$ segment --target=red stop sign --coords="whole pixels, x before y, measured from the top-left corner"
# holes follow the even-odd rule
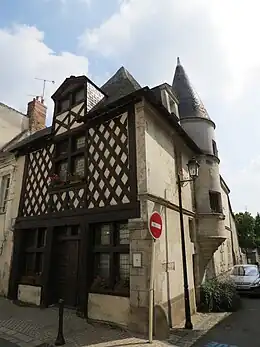
[[[162,233],[162,219],[161,215],[157,212],[153,212],[151,216],[150,215],[149,225],[149,229],[151,234],[154,239],[159,239]]]

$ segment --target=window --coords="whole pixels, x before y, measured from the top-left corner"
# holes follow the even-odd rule
[[[240,265],[242,266],[235,266],[232,271],[231,274],[231,275],[236,276],[258,276],[259,274],[259,270],[258,272],[257,266],[244,266]]]
[[[6,211],[8,199],[9,192],[10,186],[10,174],[9,174],[2,177],[1,185],[0,200],[0,213],[5,213]]]
[[[216,143],[213,139],[212,142],[213,154],[216,156],[218,156],[218,152]]]
[[[36,278],[39,278],[42,274],[44,267],[44,251],[46,243],[46,228],[40,228],[34,229],[25,230],[23,234],[23,247],[24,251],[22,273],[22,280],[26,282],[30,282],[35,283]]]
[[[70,103],[70,102],[69,98],[62,100],[57,103],[57,113],[60,113],[69,109]]]
[[[68,162],[66,161],[62,161],[58,163],[57,168],[58,166],[57,173],[58,175],[62,181],[66,181],[68,176]]]
[[[213,191],[210,191],[209,193],[210,207],[212,212],[217,213],[222,213],[221,193]]]
[[[79,89],[81,90],[76,90],[78,91],[74,92],[73,97],[73,104],[76,104],[84,100],[85,94],[85,90],[83,89]]]
[[[64,183],[77,182],[83,179],[85,175],[85,135],[80,135],[72,137],[68,137],[64,142],[64,140],[56,144],[55,160],[55,173],[59,177],[55,177],[54,184]]]
[[[91,290],[92,292],[113,294],[124,296],[129,296],[130,274],[129,236],[128,223],[125,223],[101,224],[93,228],[94,242],[93,252],[94,262],[94,277],[92,283]]]
[[[194,223],[192,219],[189,219],[189,234],[191,242],[194,242],[195,238],[195,236]]]

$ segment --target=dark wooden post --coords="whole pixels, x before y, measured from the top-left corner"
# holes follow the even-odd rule
[[[65,341],[63,333],[63,324],[64,306],[64,300],[60,299],[59,302],[59,319],[58,330],[58,334],[55,342],[55,346],[61,346],[65,344]]]

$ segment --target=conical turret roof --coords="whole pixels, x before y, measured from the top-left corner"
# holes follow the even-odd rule
[[[210,119],[210,118],[199,96],[195,90],[190,82],[188,77],[183,67],[180,62],[180,58],[177,58],[177,64],[174,76],[172,87],[173,91],[177,97],[179,101],[179,114],[181,119],[192,118],[196,117]]]

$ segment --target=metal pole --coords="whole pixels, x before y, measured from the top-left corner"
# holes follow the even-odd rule
[[[154,304],[154,263],[155,243],[155,239],[153,239],[152,242],[151,262],[150,273],[150,277],[149,296],[149,343],[153,343],[153,324]]]
[[[61,346],[65,344],[65,341],[63,333],[63,323],[64,305],[64,300],[60,299],[59,302],[59,319],[58,334],[55,342],[55,346]]]
[[[43,87],[42,98],[44,99],[45,94],[46,80],[44,80],[43,83]]]
[[[185,306],[185,329],[189,329],[192,330],[193,328],[191,317],[190,305],[189,290],[188,284],[187,265],[186,254],[185,237],[184,226],[183,217],[182,200],[181,181],[179,173],[178,175],[178,179],[177,183],[178,187],[179,207],[180,222],[181,240],[182,251],[183,269],[184,292]]]

